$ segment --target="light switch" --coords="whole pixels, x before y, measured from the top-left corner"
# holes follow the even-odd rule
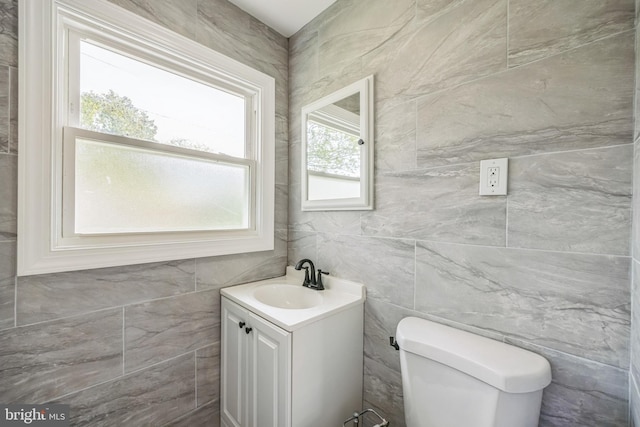
[[[479,195],[507,195],[508,158],[502,158],[500,159],[496,159],[482,160],[480,163],[480,176]]]

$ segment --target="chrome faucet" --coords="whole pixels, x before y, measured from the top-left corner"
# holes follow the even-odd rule
[[[305,277],[302,285],[311,289],[320,290],[325,290],[324,286],[322,282],[322,275],[328,275],[328,272],[324,272],[320,269],[318,269],[317,278],[316,277],[316,271],[314,265],[312,261],[308,259],[302,259],[293,267],[297,270],[305,269]],[[308,267],[303,266],[306,263],[308,263]],[[309,273],[309,269],[311,270]]]

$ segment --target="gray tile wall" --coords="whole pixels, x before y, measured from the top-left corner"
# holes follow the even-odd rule
[[[396,427],[404,425],[398,355],[387,343],[401,317],[409,315],[424,317],[530,349],[547,357],[552,362],[554,381],[545,392],[540,426],[623,426],[629,422],[629,388],[635,422],[640,426],[640,295],[639,226],[631,233],[632,170],[638,193],[640,130],[633,131],[634,63],[634,0],[480,0],[340,0],[288,41],[225,0],[110,0],[117,4],[277,78],[276,251],[20,278],[15,277],[17,133],[17,0],[0,1],[0,402],[70,402],[73,425],[217,425],[219,390],[219,291],[220,287],[283,274],[285,264],[307,256],[334,274],[366,282],[370,290],[365,315],[365,405],[382,410]],[[376,76],[376,210],[372,212],[299,212],[300,109],[305,104],[373,72]],[[510,195],[483,199],[476,195],[478,159],[511,157]],[[633,224],[640,223],[639,197],[635,197]],[[629,290],[631,269],[636,280]]]
[[[631,245],[640,247],[640,239],[631,236],[633,172],[640,164],[640,155],[634,163],[633,115],[635,64],[634,0],[400,0],[340,0],[290,39],[290,124],[289,264],[307,256],[335,275],[363,281],[368,287],[365,321],[365,406],[382,410],[395,427],[404,425],[398,354],[387,344],[400,318],[409,315],[424,317],[527,348],[550,359],[554,380],[544,393],[540,427],[593,427],[629,425],[629,348],[640,346],[636,330],[631,340],[631,301],[640,301],[640,292],[630,290],[632,264]],[[369,74],[375,74],[376,141],[375,210],[371,212],[300,212],[300,109],[306,104]],[[479,159],[510,157],[509,196],[478,197]],[[633,390],[638,391],[640,356],[634,362]],[[640,403],[637,391],[632,400]]]
[[[631,323],[631,337],[630,341],[631,353],[630,373],[629,377],[630,387],[630,400],[632,425],[640,427],[640,131],[640,111],[639,107],[640,103],[640,55],[636,54],[635,80],[636,78],[635,107],[634,156],[633,217],[633,229],[631,241],[632,251],[632,267],[631,306],[632,310]],[[636,0],[636,17],[635,21],[636,35],[635,44],[637,53],[640,40],[640,32],[638,31],[640,7],[640,1]]]
[[[71,425],[111,426],[116,425],[216,426],[219,422],[219,367],[220,321],[219,291],[221,287],[284,274],[287,259],[288,137],[288,40],[276,33],[225,0],[111,0],[116,4],[275,77],[277,89],[277,173],[276,250],[265,252],[16,278],[17,122],[17,0],[0,0],[0,402],[42,403],[57,402],[71,404]]]

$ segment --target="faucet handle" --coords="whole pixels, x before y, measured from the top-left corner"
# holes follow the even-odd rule
[[[323,290],[325,289],[322,281],[322,275],[327,275],[331,274],[329,272],[325,272],[320,269],[318,269],[318,273],[316,283],[316,289],[319,290]]]
[[[309,267],[300,267],[305,270],[305,277],[303,282],[303,286],[308,286],[311,282],[309,274]]]

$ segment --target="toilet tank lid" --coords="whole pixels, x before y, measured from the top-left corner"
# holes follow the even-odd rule
[[[408,317],[401,320],[397,327],[396,338],[401,350],[425,357],[461,371],[505,392],[514,393],[525,393],[544,389],[551,381],[551,372],[549,363],[544,357],[526,350],[494,340],[416,317]]]

